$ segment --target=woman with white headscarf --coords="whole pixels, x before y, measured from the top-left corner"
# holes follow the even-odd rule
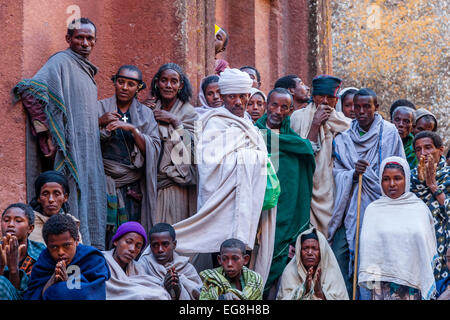
[[[299,235],[296,241],[295,250],[295,255],[288,264],[284,270],[280,282],[280,286],[277,295],[277,300],[348,300],[349,298],[344,280],[335,256],[324,235],[313,226]]]
[[[219,76],[215,75],[211,75],[202,79],[198,96],[200,104],[201,105],[195,108],[195,109],[199,115],[200,115],[208,111],[223,105],[223,102],[220,96],[220,90],[218,84]]]
[[[258,89],[254,87],[250,89],[250,96],[248,101],[246,110],[249,115],[250,115],[253,122],[255,122],[264,115],[264,114],[266,110],[266,104],[267,100],[266,96],[263,92]]]
[[[338,94],[338,101],[336,105],[336,111],[339,112],[343,112],[346,117],[351,119],[355,119],[355,114],[353,108],[353,98],[354,94],[358,91],[358,89],[354,87],[349,87],[341,90]]]
[[[409,166],[405,159],[398,157],[389,157],[382,162],[380,170],[380,181],[382,196],[367,207],[365,213],[361,231],[360,248],[360,265],[358,281],[359,285],[370,290],[372,300],[412,300],[429,299],[433,296],[435,289],[435,282],[433,272],[435,259],[437,258],[435,232],[431,213],[426,205],[414,194],[410,192],[410,171]]]

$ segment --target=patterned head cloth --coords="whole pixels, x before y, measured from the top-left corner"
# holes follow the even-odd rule
[[[342,82],[343,81],[339,78],[333,76],[327,75],[319,75],[313,79],[312,84],[313,89],[312,91],[312,95],[327,95],[335,97],[337,97],[337,93],[339,89]]]

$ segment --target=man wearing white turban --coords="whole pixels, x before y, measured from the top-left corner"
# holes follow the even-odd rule
[[[269,271],[273,250],[276,210],[262,211],[267,180],[267,165],[268,157],[267,150],[263,137],[250,120],[244,117],[250,89],[253,82],[248,74],[237,69],[227,69],[222,73],[218,82],[224,106],[204,113],[200,119],[200,123],[196,157],[198,168],[198,210],[196,214],[174,225],[177,235],[177,252],[184,254],[191,253],[210,253],[219,252],[221,243],[227,239],[236,238],[244,242],[248,250],[253,250],[257,241],[258,254],[253,256],[249,266],[261,275],[265,281]]]

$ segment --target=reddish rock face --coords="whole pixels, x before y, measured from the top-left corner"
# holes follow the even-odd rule
[[[2,109],[2,114],[0,118],[0,207],[1,213],[10,204],[21,201],[25,201],[25,120],[25,114],[21,107],[13,107],[11,104],[11,98],[10,91],[22,74],[23,62],[22,49],[21,51],[23,22],[21,18],[23,14],[22,5],[18,2],[2,1],[1,10],[1,15],[4,20],[0,29],[0,37],[4,40],[1,46],[2,58],[0,61],[0,74],[2,81],[0,81],[0,98]]]
[[[261,90],[267,93],[272,88],[275,81],[282,76],[290,74],[297,74],[310,87],[312,79],[317,73],[330,73],[331,64],[317,62],[329,56],[318,55],[314,48],[318,40],[324,34],[316,31],[315,22],[319,18],[323,21],[328,17],[322,13],[327,12],[326,1],[319,1],[314,7],[310,7],[308,0],[282,0],[275,2],[260,0],[247,1],[227,0],[216,0],[216,23],[227,31],[230,37],[228,46],[225,52],[218,54],[217,58],[221,58],[227,60],[232,68],[239,68],[245,65],[255,66],[261,74],[262,83]],[[323,48],[322,52],[328,52],[328,45]]]

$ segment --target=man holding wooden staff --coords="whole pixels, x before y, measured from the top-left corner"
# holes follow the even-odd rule
[[[354,263],[357,247],[357,230],[362,224],[365,210],[369,203],[381,197],[381,192],[378,180],[380,166],[383,159],[392,156],[405,157],[402,141],[395,126],[384,120],[377,112],[379,106],[375,92],[367,88],[362,88],[354,94],[354,108],[356,119],[352,120],[350,129],[336,136],[333,154],[335,158],[333,172],[336,188],[334,207],[332,217],[328,227],[328,239],[336,256],[345,280],[350,297],[354,295],[352,286],[354,270]],[[360,290],[360,299],[365,299],[364,291]]]

